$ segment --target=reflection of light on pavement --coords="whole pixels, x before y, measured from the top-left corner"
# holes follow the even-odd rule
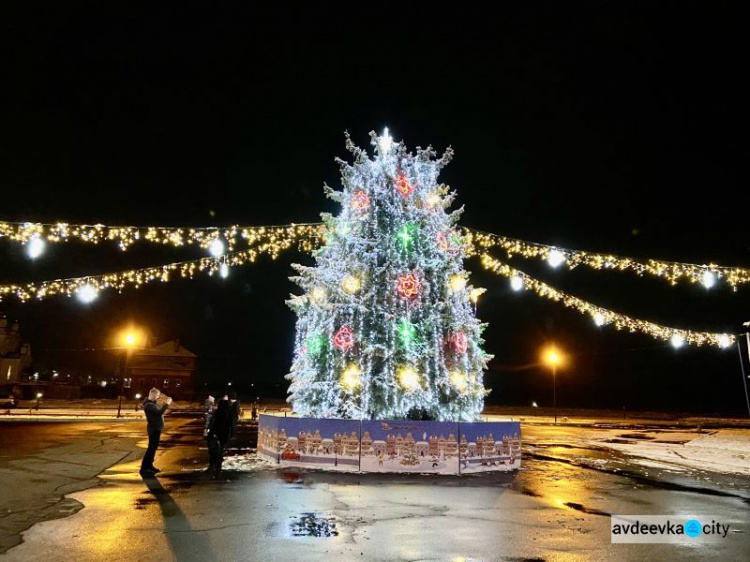
[[[122,554],[122,545],[132,538],[131,530],[124,523],[127,519],[126,515],[122,510],[130,511],[138,495],[133,488],[129,488],[110,486],[106,486],[98,489],[88,497],[85,508],[95,510],[102,514],[106,514],[104,521],[100,520],[97,526],[97,532],[88,534],[86,538],[87,551],[93,554],[92,558],[103,560],[115,559]],[[117,506],[121,509],[112,509]]]

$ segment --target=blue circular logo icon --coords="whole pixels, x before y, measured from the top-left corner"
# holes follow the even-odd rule
[[[695,519],[692,519],[687,521],[684,527],[685,533],[688,536],[692,538],[699,536],[702,532],[702,527],[701,522]]]

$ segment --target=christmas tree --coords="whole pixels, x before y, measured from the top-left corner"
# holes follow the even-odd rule
[[[456,194],[437,182],[439,171],[453,158],[450,147],[439,160],[431,146],[410,154],[403,144],[394,142],[385,130],[383,137],[370,133],[375,147],[373,158],[346,138],[347,149],[355,156],[352,164],[340,159],[343,192],[324,186],[328,196],[343,206],[338,216],[322,215],[327,231],[325,242],[314,254],[316,266],[293,265],[300,275],[292,278],[305,292],[287,301],[298,316],[293,366],[287,378],[291,381],[288,400],[296,413],[303,416],[366,419],[432,419],[449,421],[478,419],[485,394],[483,374],[490,356],[481,349],[483,325],[476,318],[473,303],[481,290],[468,285],[468,273],[463,269],[464,241],[454,227],[463,209],[446,213]]]

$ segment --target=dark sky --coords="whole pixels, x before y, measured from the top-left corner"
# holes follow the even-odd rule
[[[458,191],[464,225],[529,240],[632,256],[750,266],[750,225],[747,219],[747,108],[745,20],[738,14],[704,3],[522,3],[494,13],[439,12],[436,5],[421,5],[418,17],[393,4],[368,4],[361,15],[348,10],[324,14],[320,6],[267,10],[252,2],[242,7],[152,5],[144,12],[127,5],[78,8],[62,5],[0,14],[2,53],[0,97],[0,219],[143,225],[274,224],[317,220],[319,212],[337,210],[323,195],[322,184],[339,185],[335,156],[345,156],[343,130],[364,146],[369,131],[387,126],[410,146],[454,147],[457,156],[441,178]],[[506,404],[550,403],[550,374],[529,366],[544,342],[555,340],[572,353],[572,363],[559,378],[559,402],[566,405],[741,412],[745,405],[736,350],[674,349],[650,338],[596,328],[589,319],[529,294],[512,294],[505,280],[481,273],[477,262],[467,262],[475,282],[490,289],[479,305],[479,317],[489,322],[486,349],[497,356],[487,377],[492,402]],[[19,319],[40,363],[72,366],[78,355],[60,349],[103,345],[110,331],[131,320],[164,337],[177,337],[200,356],[201,380],[251,382],[283,396],[291,357],[294,317],[283,301],[296,287],[287,280],[291,261],[310,259],[291,253],[233,272],[229,280],[203,279],[104,295],[88,308],[64,298],[25,305],[6,299],[0,310]],[[678,327],[735,332],[750,315],[750,289],[679,287],[626,274],[555,271],[523,260],[514,264],[571,293],[621,312]],[[193,257],[194,253],[140,247],[123,254],[101,247],[55,246],[32,265],[17,246],[0,240],[0,281],[27,280],[96,273]]]

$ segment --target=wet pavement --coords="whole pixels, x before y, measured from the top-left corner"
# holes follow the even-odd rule
[[[217,480],[202,471],[207,461],[198,423],[172,420],[156,465],[165,471],[156,478],[141,479],[136,455],[117,460],[96,479],[101,485],[68,495],[68,500],[86,507],[37,524],[23,534],[24,542],[0,556],[0,561],[203,560],[451,560],[546,561],[675,559],[680,560],[748,560],[750,556],[750,479],[699,471],[678,471],[635,464],[625,455],[581,442],[577,437],[578,427],[524,426],[524,466],[518,473],[468,476],[362,475],[279,469],[264,462],[255,462],[249,472],[226,472]],[[734,531],[719,543],[690,542],[685,546],[610,544],[610,514],[705,514],[731,524]],[[20,452],[5,440],[3,453],[16,463],[39,457],[51,459],[62,454],[54,447],[67,446],[100,434],[118,436],[124,452],[132,444],[145,446],[138,424],[79,424],[79,429],[36,446],[22,443]]]

